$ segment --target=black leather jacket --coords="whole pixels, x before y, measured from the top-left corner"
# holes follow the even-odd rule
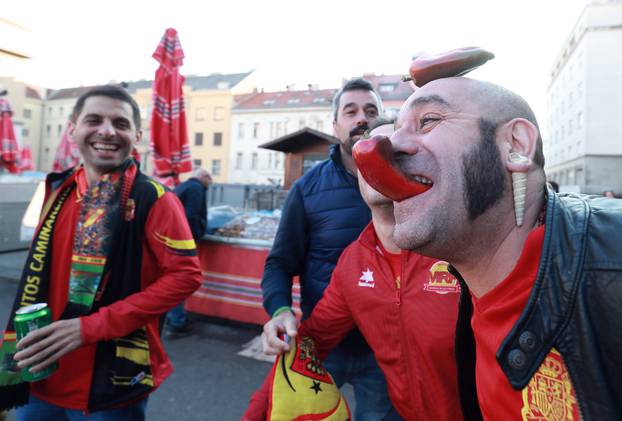
[[[525,387],[553,347],[560,352],[569,372],[583,420],[622,420],[622,200],[570,194],[559,196],[549,189],[548,193],[544,243],[536,281],[525,309],[497,352],[497,360],[512,386],[518,391]],[[462,321],[458,321],[457,344],[456,349],[460,372],[461,396],[465,413],[471,420],[479,417],[473,411],[477,397],[474,388],[474,346],[469,324],[470,297],[463,295],[466,299],[461,301]]]

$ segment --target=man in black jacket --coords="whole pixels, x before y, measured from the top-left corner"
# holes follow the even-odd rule
[[[403,106],[391,139],[398,166],[409,178],[427,185],[425,192],[395,203],[396,224],[394,238],[400,247],[451,262],[454,274],[461,280],[462,296],[456,344],[463,411],[466,419],[514,419],[599,420],[622,419],[622,340],[618,332],[622,323],[622,241],[617,233],[622,232],[622,205],[614,199],[576,195],[559,195],[546,187],[542,142],[534,114],[526,102],[517,95],[496,85],[464,78],[446,78],[431,82],[416,91]]]
[[[195,242],[198,249],[201,239],[206,232],[207,216],[207,193],[209,185],[212,183],[212,178],[209,172],[201,168],[197,168],[193,173],[192,177],[177,186],[174,190],[184,207],[185,213]],[[189,321],[187,313],[184,308],[183,302],[169,311],[166,316],[166,328],[165,333],[167,338],[171,339],[183,336],[192,332],[192,326]]]

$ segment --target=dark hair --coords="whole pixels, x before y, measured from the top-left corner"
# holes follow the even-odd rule
[[[379,96],[374,89],[372,84],[368,80],[361,78],[354,78],[347,81],[344,85],[335,95],[333,99],[332,106],[335,121],[337,120],[337,116],[340,103],[340,98],[344,92],[357,90],[368,91],[372,92],[378,100],[380,107],[383,107]]]
[[[548,181],[548,182],[553,190],[557,193],[559,192],[559,184],[557,182],[553,181]]]
[[[123,87],[112,85],[102,85],[90,89],[81,95],[75,103],[70,119],[74,123],[76,122],[84,107],[85,102],[89,97],[102,96],[128,103],[132,109],[132,119],[137,130],[139,130],[141,126],[141,122],[140,111],[137,103]]]

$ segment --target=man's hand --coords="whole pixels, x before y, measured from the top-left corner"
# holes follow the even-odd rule
[[[297,321],[294,315],[291,311],[285,311],[272,319],[264,325],[262,337],[263,352],[267,355],[276,355],[289,350],[290,348],[288,343],[278,338],[280,334],[286,333],[292,339],[296,337],[297,333]]]
[[[42,370],[56,361],[64,355],[79,347],[83,344],[81,333],[81,326],[79,318],[57,321],[49,325],[31,332],[17,343],[17,352],[14,357],[20,368],[31,367],[29,371],[34,373]]]

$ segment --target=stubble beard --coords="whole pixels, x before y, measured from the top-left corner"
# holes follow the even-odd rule
[[[394,241],[400,248],[415,251],[423,255],[451,261],[453,256],[458,257],[462,251],[467,249],[474,239],[471,230],[464,227],[465,223],[470,225],[479,217],[499,202],[505,194],[507,177],[495,139],[496,125],[484,119],[480,119],[480,140],[472,149],[463,156],[461,176],[463,187],[463,209],[458,211],[452,203],[451,198],[447,198],[445,207],[437,206],[431,210],[432,215],[427,219],[419,220],[415,223],[407,214],[408,210],[396,204],[396,223],[393,235]]]

